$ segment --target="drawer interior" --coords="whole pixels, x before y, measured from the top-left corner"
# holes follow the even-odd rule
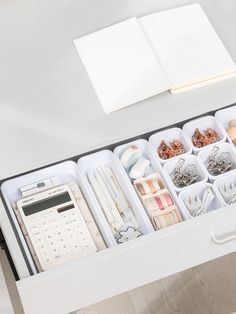
[[[4,205],[13,230],[26,263],[30,276],[38,272],[13,210],[11,204],[20,198],[19,187],[53,176],[59,176],[61,184],[67,183],[69,181],[76,181],[80,187],[87,203],[107,245],[107,248],[117,245],[105,218],[100,205],[86,177],[87,171],[94,169],[104,163],[109,164],[120,182],[120,185],[124,187],[125,196],[134,209],[141,225],[143,234],[148,234],[155,231],[149,220],[144,207],[138,197],[131,183],[127,174],[124,170],[121,163],[117,162],[120,158],[123,152],[131,145],[137,145],[142,151],[144,157],[150,159],[152,172],[160,174],[163,179],[180,211],[183,221],[192,218],[185,206],[183,200],[184,196],[189,194],[186,188],[179,195],[179,190],[174,188],[167,171],[170,160],[162,160],[157,153],[158,146],[162,139],[170,140],[174,138],[178,138],[184,143],[185,149],[185,154],[173,158],[172,162],[179,157],[198,155],[198,150],[195,151],[191,146],[191,137],[188,138],[188,133],[192,134],[194,129],[205,123],[206,128],[212,125],[208,122],[209,118],[217,118],[217,125],[213,124],[212,126],[220,135],[220,141],[227,141],[231,145],[231,149],[236,151],[235,147],[225,131],[231,118],[236,116],[236,106],[232,105],[220,110],[208,112],[203,115],[194,117],[191,119],[182,121],[176,124],[128,139],[124,141],[110,145],[88,153],[72,157],[66,160],[21,174],[11,178],[7,178],[1,182],[1,193]],[[218,193],[215,207],[219,208],[226,205],[218,190]],[[183,129],[187,130],[183,136]],[[196,189],[200,189],[199,185]]]

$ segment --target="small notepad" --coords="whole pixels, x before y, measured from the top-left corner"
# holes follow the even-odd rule
[[[174,94],[228,78],[236,76],[236,66],[204,12],[199,4],[194,4],[149,15],[139,19],[134,17],[96,32],[74,40],[74,44],[81,59],[103,108],[106,113],[117,110],[168,90]]]

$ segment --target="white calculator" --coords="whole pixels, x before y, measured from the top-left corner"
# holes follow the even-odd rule
[[[67,261],[96,252],[97,250],[96,246],[84,220],[74,196],[69,186],[65,184],[21,199],[16,203],[24,224],[40,263],[42,269],[46,270],[54,266]]]

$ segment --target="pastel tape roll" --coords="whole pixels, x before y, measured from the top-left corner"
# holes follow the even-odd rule
[[[137,146],[133,145],[129,147],[123,152],[123,153],[120,158],[120,160],[124,168],[127,169],[134,165],[137,160],[141,157],[142,153],[142,152]]]
[[[182,221],[182,219],[178,209],[176,206],[172,206],[167,208],[163,212],[163,214],[156,213],[153,213],[152,220],[154,226],[156,230],[165,228],[166,227],[173,225]]]
[[[168,193],[164,193],[158,196],[155,196],[154,199],[158,208],[161,210],[163,210],[163,209],[172,205],[174,205],[173,199],[172,198],[170,194]]]
[[[136,179],[144,177],[148,170],[150,166],[150,162],[149,160],[144,158],[140,158],[133,166],[130,171],[129,175],[131,179]]]
[[[135,183],[136,187],[141,195],[153,194],[160,190],[161,189],[159,184],[158,177],[153,177],[155,178],[147,178],[147,179],[140,182]]]

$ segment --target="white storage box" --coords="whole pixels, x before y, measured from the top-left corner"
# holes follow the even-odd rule
[[[209,147],[207,147],[199,153],[198,157],[200,158],[207,172],[208,177],[211,182],[212,182],[219,177],[226,175],[230,172],[234,171],[235,173],[236,169],[236,152],[232,145],[233,144],[225,143],[220,143],[222,144],[217,144],[208,148]],[[211,155],[212,149],[215,147],[219,148],[219,150],[216,157],[217,158],[221,153],[226,152],[230,153],[232,164],[232,170],[231,170],[227,172],[216,176],[209,173],[209,171],[207,168],[208,160],[210,153]]]
[[[211,128],[215,130],[218,134],[220,138],[218,142],[208,145],[209,146],[211,146],[217,143],[218,144],[225,141],[226,139],[226,133],[224,129],[220,123],[219,123],[215,117],[211,116],[205,116],[200,118],[192,120],[186,123],[183,127],[183,129],[188,139],[189,144],[192,148],[195,153],[197,153],[203,149],[207,146],[203,147],[199,148],[194,146],[192,142],[192,137],[194,133],[197,128],[202,132],[206,130],[207,128]]]
[[[184,162],[183,167],[184,168],[187,166],[192,164],[196,166],[196,170],[198,175],[196,183],[191,184],[191,188],[192,187],[207,181],[207,173],[201,161],[196,156],[192,155],[188,155],[183,158]],[[175,172],[176,167],[178,163],[182,158],[179,157],[179,159],[175,159],[170,161],[164,165],[164,169],[166,177],[168,181],[177,192],[181,192],[184,189],[188,187],[179,187],[174,184],[172,180],[172,178]]]
[[[171,158],[172,161],[175,157],[175,159],[179,157],[183,157],[189,154],[191,154],[192,150],[192,147],[190,147],[189,140],[187,139],[185,134],[182,129],[176,127],[174,128],[170,128],[156,133],[150,136],[149,141],[150,144],[156,155],[158,159],[161,163],[165,163],[169,161],[171,159],[162,159],[158,154],[158,149],[160,145],[162,140],[164,140],[168,144],[174,140],[178,140],[179,141],[183,144],[185,151],[186,152],[182,154]]]
[[[236,107],[235,105],[228,108],[217,111],[215,115],[216,119],[218,120],[225,130],[227,129],[231,120],[236,119]],[[226,136],[228,140],[228,141],[232,143],[232,141],[231,140],[226,131]]]
[[[224,176],[216,179],[214,182],[214,185],[217,190],[218,190],[222,197],[223,197],[221,192],[221,188],[226,184],[229,184],[231,182],[236,188],[236,174],[235,172],[231,172]],[[224,200],[226,205],[228,203],[227,200]]]
[[[209,206],[206,214],[207,214],[212,211],[220,208],[225,205],[225,203],[218,191],[212,184],[208,183],[203,183],[203,184],[196,186],[193,188],[188,188],[179,193],[179,206],[185,208],[189,218],[193,218],[193,217],[189,211],[185,203],[185,199],[189,197],[189,196],[198,195],[201,200],[203,199],[203,196],[204,192],[207,188],[211,188],[212,189],[215,196],[213,200],[210,204]]]

